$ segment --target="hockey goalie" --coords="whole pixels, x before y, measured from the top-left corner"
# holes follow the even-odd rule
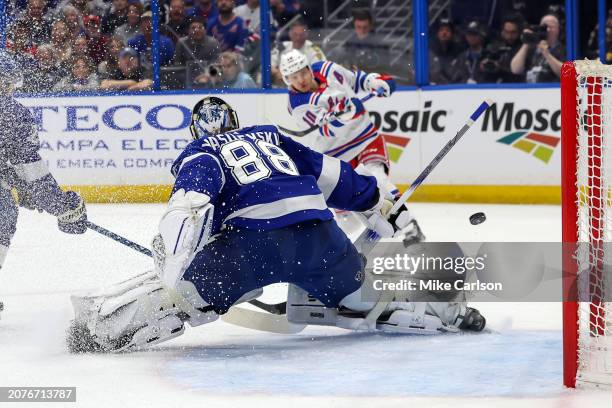
[[[385,330],[409,333],[437,333],[464,330],[481,331],[486,321],[479,312],[462,302],[441,302],[429,304],[413,304],[401,298],[388,298],[377,301],[364,301],[361,295],[362,286],[367,284],[364,273],[364,260],[353,244],[337,225],[329,207],[362,213],[371,229],[384,237],[391,237],[412,221],[406,206],[388,217],[394,199],[380,192],[375,177],[357,173],[347,162],[318,153],[282,135],[275,126],[256,126],[240,128],[236,112],[219,97],[205,97],[194,107],[190,129],[194,139],[173,164],[172,172],[176,179],[168,206],[159,223],[159,235],[153,239],[156,269],[96,293],[72,298],[76,317],[69,332],[68,343],[72,351],[118,351],[138,349],[171,339],[183,333],[185,323],[194,326],[212,322],[238,304],[258,296],[262,288],[273,283],[287,282],[294,291],[290,296],[306,295],[317,300],[326,310],[333,311],[325,323],[349,329]],[[293,301],[287,304],[287,319],[304,321],[303,315]]]

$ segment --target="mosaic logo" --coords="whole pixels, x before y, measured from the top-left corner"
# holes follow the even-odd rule
[[[550,136],[532,132],[521,131],[511,133],[501,138],[497,142],[508,145],[529,154],[545,163],[549,162],[553,154],[556,147],[560,141],[559,137]]]
[[[385,134],[380,133],[382,137],[383,136],[386,143],[388,152],[389,158],[393,163],[397,163],[399,160],[405,148],[409,143],[411,139],[407,137]]]

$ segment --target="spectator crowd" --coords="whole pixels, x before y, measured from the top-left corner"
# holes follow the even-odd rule
[[[24,71],[24,84],[21,91],[34,93],[58,91],[126,90],[150,90],[153,83],[153,16],[148,0],[15,0],[8,3],[5,13],[9,18],[5,46],[14,56]],[[167,88],[204,88],[208,87],[249,88],[256,87],[255,79],[260,75],[259,59],[260,25],[259,0],[159,0],[160,7],[158,44],[155,49],[161,69],[162,87]],[[271,0],[271,20],[275,29],[279,21],[286,23],[302,10],[302,2],[298,0]],[[245,61],[251,61],[249,73],[245,71]]]
[[[13,54],[25,73],[23,91],[36,93],[105,90],[147,90],[153,87],[153,17],[148,0],[14,0],[9,3],[6,48]],[[163,89],[202,88],[254,88],[261,79],[260,15],[259,0],[160,0],[159,33],[156,55],[160,65],[160,80]],[[444,17],[431,22],[429,45],[429,71],[431,84],[481,83],[558,82],[562,62],[566,58],[563,8],[553,5],[535,21],[532,15],[529,20],[520,12],[504,14],[499,23],[483,25],[481,16],[473,18],[464,15],[461,22]],[[300,49],[310,61],[329,59],[351,68],[390,73],[401,83],[410,84],[414,79],[409,48],[400,56],[376,32],[377,24],[371,12],[371,2],[359,0],[346,17],[351,19],[343,39],[324,43],[312,28],[321,27],[321,4],[311,0],[270,0],[271,68],[274,86],[284,87],[279,68],[280,56],[293,49]],[[612,13],[606,25],[606,44],[612,44]],[[606,57],[612,62],[612,50]]]
[[[504,15],[498,30],[492,30],[475,19],[462,26],[456,26],[449,18],[441,18],[433,25],[429,53],[430,78],[431,84],[476,83],[529,83],[558,82],[562,63],[566,58],[566,51],[564,41],[564,17],[562,8],[552,5],[535,24],[530,24],[520,12]]]

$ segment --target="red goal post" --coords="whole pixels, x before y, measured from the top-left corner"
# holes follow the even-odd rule
[[[569,387],[591,387],[612,388],[612,305],[611,301],[612,286],[610,267],[612,263],[612,193],[612,66],[606,66],[597,61],[585,61],[565,62],[561,71],[562,147],[562,239],[564,243],[583,243],[570,253],[564,254],[564,289],[563,322],[564,384]]]

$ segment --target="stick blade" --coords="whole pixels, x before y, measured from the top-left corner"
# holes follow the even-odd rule
[[[260,331],[264,331],[281,334],[293,334],[301,332],[306,326],[301,324],[294,324],[288,321],[286,315],[278,315],[246,309],[238,307],[233,307],[226,313],[221,315],[221,319],[226,322],[234,325]]]

